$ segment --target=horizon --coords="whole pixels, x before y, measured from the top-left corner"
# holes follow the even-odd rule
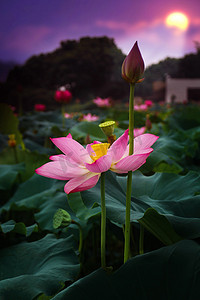
[[[96,38],[107,37],[111,39],[114,39],[114,42],[116,46],[119,50],[121,50],[124,55],[126,55],[129,53],[124,53],[122,49],[117,45],[115,39],[104,35],[104,36],[81,36],[81,37],[77,39],[73,39],[61,40],[59,43],[58,47],[55,48],[50,51],[37,53],[38,54],[32,54],[26,59],[21,61],[13,60],[4,60],[0,58],[0,62],[2,63],[9,64],[24,65],[31,57],[35,56],[46,55],[54,52],[61,47],[61,42],[66,42],[72,40],[74,40],[78,42],[80,41],[80,39],[88,37],[91,38]],[[186,53],[179,57],[167,56],[161,59],[156,62],[154,62],[144,67],[147,68],[154,64],[158,64],[168,58],[173,59],[180,59],[189,54],[194,54],[196,53],[196,49],[194,45],[194,50],[190,52]]]

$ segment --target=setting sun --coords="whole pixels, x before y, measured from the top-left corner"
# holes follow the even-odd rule
[[[165,22],[168,27],[175,27],[179,29],[184,31],[187,30],[189,22],[188,17],[184,14],[180,12],[172,12],[174,13],[170,13],[166,18]]]

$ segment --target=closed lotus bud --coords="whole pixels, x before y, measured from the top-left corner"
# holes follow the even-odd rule
[[[145,125],[147,130],[150,130],[152,127],[152,123],[151,123],[149,114],[147,114],[146,117],[146,121]]]
[[[125,59],[122,65],[122,75],[123,79],[130,83],[135,83],[143,81],[143,79],[141,78],[144,72],[144,62],[137,44],[137,42],[136,42],[126,58]]]

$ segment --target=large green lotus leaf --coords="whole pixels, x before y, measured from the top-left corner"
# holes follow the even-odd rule
[[[185,238],[192,238],[200,236],[200,198],[199,194],[200,190],[200,175],[195,172],[190,172],[184,176],[176,175],[178,174],[158,173],[151,176],[144,176],[141,172],[137,171],[133,173],[131,212],[131,222],[137,222],[138,219],[142,218],[145,211],[151,207],[157,210],[161,214],[165,215],[169,219],[175,230],[179,235]],[[107,217],[113,222],[117,224],[125,224],[126,197],[126,187],[127,177],[123,176],[118,176],[111,172],[106,172],[106,201]],[[96,202],[100,204],[100,182],[93,188],[81,193],[85,204],[91,206],[91,203]]]
[[[24,163],[19,163],[21,164],[9,165],[0,165],[0,190],[9,190],[13,185],[20,171],[24,171],[25,167]]]
[[[200,113],[200,108],[196,105],[192,105],[194,106],[182,107],[181,107],[174,112],[170,117],[168,121],[169,125],[170,128],[173,129],[178,130],[176,129],[181,129],[185,130],[190,129],[195,127],[200,126],[200,121],[199,117]]]
[[[182,168],[179,163],[183,157],[184,153],[184,145],[180,143],[168,136],[161,136],[163,137],[159,137],[159,138],[153,146],[154,150],[150,155],[147,160],[146,162],[140,169],[143,173],[147,173],[152,171],[157,172],[178,173],[182,171]]]
[[[58,184],[56,180],[52,179],[51,179],[34,174],[30,179],[19,185],[19,186],[12,198],[0,209],[7,210],[9,210],[11,205],[14,204],[20,206],[24,206],[28,208],[33,208],[37,209],[41,203],[41,197],[45,196],[47,197],[54,193],[55,194],[57,188],[58,188],[57,184]]]
[[[11,109],[7,104],[1,103],[0,104],[0,131],[2,134],[6,134],[9,135],[14,134],[18,145],[19,143],[24,149],[24,146],[21,133],[20,132],[18,129],[19,121],[15,115],[14,115],[12,110]]]
[[[1,267],[0,278],[0,299],[32,299],[42,293],[48,296],[53,295],[60,290],[61,282],[70,281],[74,280],[77,276],[79,272],[79,264],[78,259],[73,249],[73,239],[71,236],[64,239],[57,239],[52,235],[48,235],[40,240],[29,243],[25,242],[0,250],[0,263]]]
[[[94,217],[99,215],[101,210],[99,206],[97,207],[93,207],[89,208],[85,206],[82,200],[80,193],[74,193],[67,196],[64,192],[57,191],[51,195],[47,196],[41,196],[41,201],[38,207],[39,212],[37,212],[34,214],[36,222],[38,223],[43,230],[53,230],[53,218],[56,211],[60,208],[64,209],[70,214],[71,218],[79,223],[82,227],[83,232],[85,237],[86,236],[91,227],[88,223],[88,220]],[[70,225],[70,230],[74,235],[78,229],[77,225]]]
[[[66,289],[62,291],[52,298],[54,300],[70,300],[78,299],[91,300],[95,299],[98,300],[102,299],[107,300],[113,299],[124,300],[140,299],[141,300],[153,300],[157,299],[168,300],[175,300],[180,299],[184,300],[193,299],[200,299],[200,259],[199,261],[200,246],[193,241],[184,240],[170,246],[164,247],[146,254],[137,256],[131,259],[113,274],[106,273],[103,269],[99,269],[86,277],[77,281]]]
[[[81,139],[85,139],[89,134],[91,141],[97,140],[103,142],[104,142],[108,139],[107,138],[98,125],[94,123],[88,122],[81,122],[74,126],[70,129],[70,133],[72,134],[73,139],[77,140]],[[119,128],[115,128],[114,134],[115,134],[117,138],[122,134],[124,133],[124,130],[123,130]]]
[[[89,135],[91,140],[97,140],[102,141],[102,142],[106,140],[106,137],[97,124],[89,122],[81,122],[74,126],[70,129],[70,133],[72,134],[73,139],[78,140],[84,138],[88,135]]]
[[[4,233],[12,232],[17,233],[24,235],[28,237],[29,236],[34,232],[36,232],[38,231],[38,227],[37,224],[32,225],[28,227],[26,227],[24,223],[20,222],[17,223],[13,220],[9,220],[8,222],[1,224],[0,225],[0,231]]]
[[[13,196],[5,205],[1,207],[1,211],[7,211],[11,210],[16,211],[23,210],[32,210],[34,213],[35,219],[41,228],[45,230],[53,230],[53,216],[58,208],[62,208],[68,210],[70,214],[73,213],[67,204],[67,198],[66,193],[62,192],[64,183],[61,181],[59,181],[34,174],[32,177],[20,185]]]
[[[78,218],[81,220],[86,221],[95,216],[100,215],[101,211],[101,209],[99,206],[99,204],[96,208],[94,204],[92,207],[88,207],[84,204],[80,193],[73,193],[68,195],[68,202],[70,207]]]
[[[69,206],[67,200],[67,196],[64,192],[56,191],[47,197],[42,195],[40,203],[38,209],[40,211],[34,214],[35,218],[36,221],[43,230],[48,230],[53,231],[53,219],[54,215],[59,208],[66,210],[70,215],[72,219],[76,219],[76,217],[74,213]]]
[[[24,181],[31,177],[35,172],[35,169],[42,165],[43,164],[49,161],[48,156],[44,154],[41,154],[37,152],[30,152],[30,151],[26,149],[27,150],[16,149],[17,160],[20,164],[22,161],[25,165],[25,170],[21,173],[21,177],[22,181]],[[13,149],[9,148],[5,148],[0,154],[0,164],[4,165],[5,164],[16,164],[16,159],[13,153]]]
[[[39,143],[28,138],[27,138],[25,139],[24,140],[24,141],[26,148],[30,150],[32,153],[32,151],[36,151],[42,154],[46,154],[51,155],[55,154],[55,149],[51,149],[41,145]],[[47,143],[48,143],[52,142],[50,140],[48,141],[47,139]]]
[[[165,216],[159,214],[156,210],[152,208],[148,208],[144,214],[144,216],[140,219],[138,221],[141,225],[142,226],[158,238],[162,243],[166,245],[170,245],[179,241],[182,239],[174,230],[172,226]]]
[[[70,196],[71,202],[70,202],[72,207],[69,205],[66,193],[64,193],[64,186],[65,182],[59,181],[34,174],[30,179],[20,185],[13,196],[5,205],[1,207],[1,211],[9,211],[15,212],[20,211],[26,211],[28,210],[33,211],[34,217],[39,226],[42,230],[46,230],[53,231],[53,217],[57,209],[61,208],[67,211],[71,216],[74,220],[79,221],[80,219],[82,227],[88,227],[86,226],[88,219],[99,214],[100,209],[99,207],[91,208],[90,209],[84,206],[80,194],[76,193]]]

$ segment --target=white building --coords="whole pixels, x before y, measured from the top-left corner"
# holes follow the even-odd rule
[[[165,95],[165,102],[170,103],[179,103],[188,102],[199,101],[200,104],[200,79],[185,79],[171,78],[170,76],[166,76]]]

